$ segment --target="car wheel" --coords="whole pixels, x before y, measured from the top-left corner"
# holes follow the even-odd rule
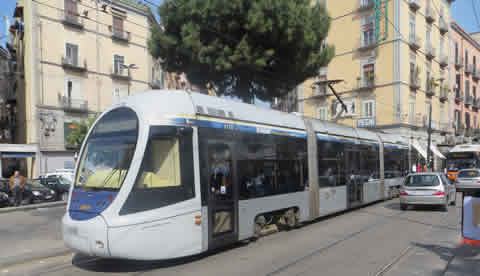
[[[448,199],[442,207],[442,211],[447,212],[448,212],[448,207],[449,203],[448,205]]]
[[[455,199],[451,202],[450,203],[451,206],[456,206],[456,199]]]
[[[254,239],[258,239],[261,235],[261,231],[262,231],[266,224],[266,220],[264,216],[257,216],[256,220],[255,218],[254,229]]]
[[[405,204],[400,204],[400,209],[404,211],[406,210],[408,206]]]

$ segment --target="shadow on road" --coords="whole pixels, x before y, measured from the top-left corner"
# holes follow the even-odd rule
[[[120,259],[108,259],[96,258],[76,253],[72,260],[72,265],[83,270],[92,272],[113,273],[119,273],[138,272],[147,271],[191,263],[216,254],[229,250],[242,247],[249,244],[246,242],[240,242],[226,247],[213,250],[197,255],[174,259],[169,260],[149,261],[140,261]]]
[[[426,211],[443,212],[442,206],[430,205],[417,205],[413,206],[409,206],[407,210],[410,211]],[[398,202],[391,202],[393,203],[386,204],[385,207],[386,208],[393,210],[397,210],[400,211],[400,203]]]

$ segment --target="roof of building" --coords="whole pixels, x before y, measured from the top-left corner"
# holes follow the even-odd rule
[[[147,5],[137,2],[133,0],[116,0],[111,2],[119,2],[125,5],[141,10],[145,12],[147,12],[151,10],[151,8]]]
[[[453,30],[454,30],[462,36],[463,36],[465,40],[466,40],[470,43],[478,50],[480,51],[480,44],[467,32],[458,24],[453,20],[452,19],[451,26]]]

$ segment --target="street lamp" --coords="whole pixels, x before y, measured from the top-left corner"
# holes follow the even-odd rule
[[[127,65],[121,64],[121,67],[127,69],[128,73],[128,75],[131,79],[131,70],[134,69],[138,69],[138,68],[135,64],[131,64]],[[128,83],[128,97],[130,94],[130,80]]]

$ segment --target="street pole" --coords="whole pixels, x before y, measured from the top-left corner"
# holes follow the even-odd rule
[[[128,71],[128,75],[130,79],[128,82],[127,94],[129,97],[130,93],[130,88],[131,76],[130,67],[131,66],[127,67]]]
[[[434,170],[433,169],[431,166],[430,159],[431,158],[430,155],[431,136],[431,131],[432,113],[432,104],[430,104],[429,107],[429,116],[428,129],[427,131],[428,135],[427,152],[427,168]]]

